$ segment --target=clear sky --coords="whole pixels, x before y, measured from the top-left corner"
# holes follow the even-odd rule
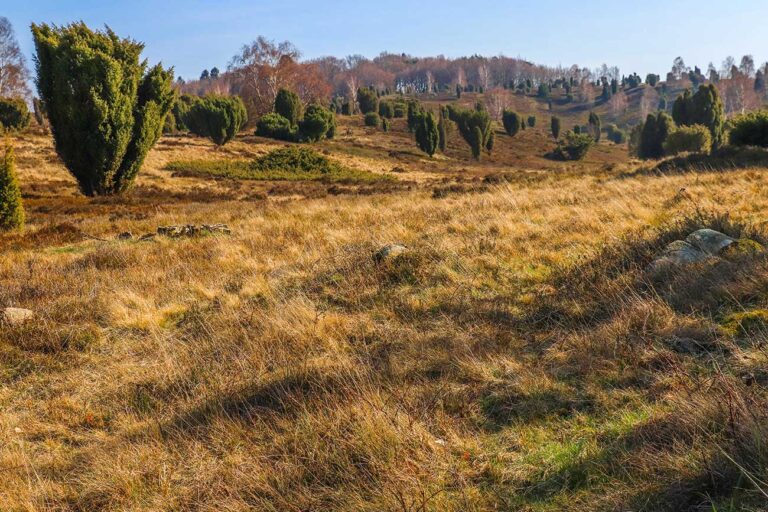
[[[441,54],[451,57],[474,54],[518,56],[541,64],[596,67],[603,63],[619,66],[623,73],[667,73],[675,56],[681,55],[689,66],[698,65],[704,69],[711,60],[718,66],[726,56],[752,54],[758,64],[768,60],[768,0],[636,0],[628,3],[620,0],[530,0],[522,1],[474,0],[163,0],[0,0],[0,15],[9,18],[30,61],[33,50],[28,28],[31,22],[66,23],[83,19],[92,28],[108,25],[120,34],[146,43],[145,57],[176,67],[177,75],[195,79],[202,70],[216,66],[223,70],[240,47],[260,35],[276,40],[291,40],[307,58],[361,54],[372,57],[384,51],[424,56]]]

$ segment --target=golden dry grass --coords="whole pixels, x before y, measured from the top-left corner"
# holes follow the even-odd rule
[[[767,356],[762,334],[743,340],[719,328],[712,309],[697,305],[687,312],[664,296],[639,291],[606,270],[592,282],[579,269],[601,264],[601,249],[646,239],[635,230],[664,227],[690,209],[725,211],[759,231],[766,227],[768,173],[761,169],[668,177],[618,177],[620,168],[553,169],[529,180],[512,157],[464,171],[472,176],[507,170],[511,181],[433,199],[433,185],[468,180],[459,170],[470,162],[451,152],[442,164],[406,155],[406,187],[388,193],[349,191],[337,195],[298,186],[273,193],[272,184],[176,177],[161,169],[170,159],[257,155],[276,144],[246,137],[217,152],[200,139],[166,137],[151,154],[133,194],[117,199],[82,199],[43,137],[28,135],[15,141],[29,221],[26,233],[2,236],[0,306],[26,307],[38,312],[34,324],[0,330],[0,511],[179,510],[352,510],[446,511],[499,510],[696,510],[716,504],[719,510],[758,510],[766,472],[758,449],[763,428]],[[350,133],[324,145],[334,158],[380,173],[399,163],[391,151],[413,152],[402,133],[363,137],[364,128],[351,125]],[[117,232],[147,233],[164,224],[227,223],[233,235],[143,242],[114,240]],[[730,294],[753,294],[749,308],[764,306],[768,275],[761,260]],[[372,256],[379,247],[395,241],[411,248],[400,258],[378,265]],[[675,349],[670,339],[705,339],[718,348],[696,354]],[[546,307],[561,307],[560,316],[536,316]]]

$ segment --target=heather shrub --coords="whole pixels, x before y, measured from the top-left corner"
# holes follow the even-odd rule
[[[534,116],[529,116],[527,119],[528,128],[529,127],[534,128],[536,125],[537,118]]]
[[[135,179],[149,151],[161,135],[165,117],[171,107],[174,96],[171,86],[173,72],[158,65],[148,70],[146,63],[138,61],[144,45],[128,39],[122,39],[109,29],[103,32],[91,31],[83,22],[60,27],[44,24],[31,26],[36,52],[37,88],[46,108],[57,152],[86,195],[116,194],[128,189]]]
[[[218,146],[223,146],[234,138],[247,121],[247,115],[245,107],[241,99],[236,96],[223,96],[211,95],[203,98],[192,106],[187,114],[186,123],[190,131],[197,135],[211,139]]]

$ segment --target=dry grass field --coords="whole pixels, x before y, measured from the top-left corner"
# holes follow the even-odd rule
[[[1,235],[0,305],[33,309],[35,321],[0,329],[0,511],[361,511],[764,510],[768,494],[768,257],[760,253],[739,254],[653,279],[645,268],[664,245],[702,226],[765,243],[768,234],[768,170],[755,168],[730,171],[626,176],[639,165],[628,160],[625,148],[602,142],[583,163],[554,162],[541,156],[554,146],[543,125],[512,140],[499,134],[494,155],[478,164],[455,133],[447,154],[426,159],[400,126],[386,135],[364,128],[361,121],[344,119],[336,139],[314,146],[341,164],[390,177],[374,183],[268,182],[214,178],[164,169],[175,160],[253,158],[283,144],[246,136],[217,151],[209,142],[187,136],[166,137],[154,148],[132,193],[118,198],[85,199],[56,157],[47,136],[26,134],[13,138],[28,220],[24,233]],[[136,239],[167,224],[227,224],[233,233],[181,238]],[[409,247],[398,257],[377,261],[373,254],[390,242]]]

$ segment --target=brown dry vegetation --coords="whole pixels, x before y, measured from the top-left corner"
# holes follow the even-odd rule
[[[518,141],[499,136],[495,155],[479,165],[470,160],[467,146],[454,139],[446,156],[425,159],[401,128],[389,134],[369,132],[359,121],[345,120],[337,139],[317,145],[343,164],[396,176],[398,185],[386,190],[303,183],[258,183],[173,175],[162,167],[173,159],[252,157],[280,144],[247,136],[219,151],[200,139],[165,137],[152,152],[134,192],[124,198],[82,198],[43,137],[28,134],[14,140],[29,221],[25,233],[1,236],[0,305],[31,308],[39,315],[34,323],[0,330],[0,511],[193,510],[355,511],[606,510],[762,510],[767,489],[765,314],[768,303],[768,259],[746,254],[722,266],[705,266],[659,283],[650,282],[643,269],[664,243],[702,225],[761,240],[767,227],[766,170],[625,177],[632,166],[618,147],[602,143],[583,166],[550,161],[540,156],[551,143],[541,129],[524,132]],[[142,242],[114,240],[117,232],[147,233],[164,224],[227,223],[234,234]],[[405,243],[411,250],[392,261],[375,263],[373,253],[389,242]]]

